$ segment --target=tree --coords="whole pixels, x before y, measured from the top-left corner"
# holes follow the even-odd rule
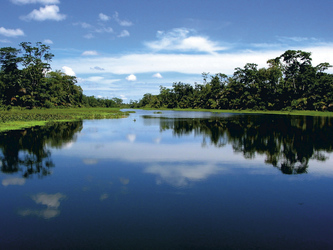
[[[16,64],[20,63],[21,59],[21,58],[17,56],[20,52],[18,49],[10,47],[3,47],[5,48],[0,48],[0,55],[1,71],[2,71],[7,74],[11,72],[15,71],[18,69],[18,65]]]
[[[312,66],[311,62],[312,60],[310,52],[305,52],[300,50],[294,51],[296,50],[288,50],[276,59],[282,60],[283,70],[285,81],[288,87],[293,90],[294,94],[295,94],[294,98],[299,98],[305,89],[307,83],[303,75],[308,73],[312,70]]]
[[[1,65],[0,80],[2,83],[0,87],[0,91],[2,96],[0,96],[4,104],[8,105],[17,99],[15,97],[17,92],[21,89],[22,83],[20,74],[20,70],[18,68],[18,63],[20,63],[22,59],[18,55],[20,52],[20,50],[10,47],[5,47],[0,49],[0,61]]]

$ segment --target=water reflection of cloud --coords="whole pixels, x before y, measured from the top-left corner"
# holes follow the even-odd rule
[[[102,201],[108,198],[110,196],[106,193],[102,194],[100,197],[100,201]]]
[[[128,134],[127,137],[128,141],[133,142],[136,140],[136,135],[134,134]]]
[[[120,177],[119,180],[123,185],[128,185],[130,180],[129,179]]]
[[[84,159],[82,160],[84,164],[89,165],[94,165],[98,163],[98,160],[96,159]]]
[[[74,142],[72,141],[70,142],[66,142],[68,143],[63,144],[61,148],[63,149],[67,149],[71,148],[74,144]]]
[[[158,165],[162,163],[168,163],[171,165],[178,162],[186,164],[189,162],[204,162],[210,165],[218,164],[220,166],[224,166],[229,168],[232,173],[241,169],[257,174],[271,174],[276,171],[276,168],[270,167],[265,163],[266,155],[256,154],[255,158],[251,159],[245,159],[241,153],[235,153],[231,145],[227,145],[222,148],[216,147],[209,145],[203,149],[200,144],[189,143],[169,144],[159,143],[161,144],[140,142],[134,143],[121,141],[105,143],[105,147],[96,150],[92,150],[91,143],[77,143],[69,150],[61,151],[61,155],[82,156],[101,159],[120,160],[127,162],[140,163],[147,165]],[[323,162],[310,159],[308,174],[320,176],[333,176],[333,168],[326,167],[333,165],[333,159],[332,157]],[[237,169],[229,167],[235,165],[239,166]],[[53,154],[60,154],[60,150]]]
[[[60,210],[58,209],[60,205],[60,201],[66,198],[66,195],[59,193],[54,194],[38,193],[40,194],[32,195],[31,198],[36,204],[40,204],[48,207],[45,209],[38,210],[28,209],[20,210],[18,211],[19,215],[24,216],[35,216],[40,217],[46,219],[50,219],[55,217],[59,215],[60,214]]]
[[[162,138],[161,137],[157,137],[153,139],[153,142],[157,144],[159,144],[161,142]]]
[[[40,217],[46,219],[50,219],[55,217],[59,215],[60,213],[60,211],[56,209],[52,209],[49,208],[42,210],[32,210],[28,209],[24,210],[21,210],[17,213],[22,216],[35,216]]]
[[[31,198],[38,204],[46,205],[49,208],[55,208],[57,209],[60,205],[60,201],[67,197],[66,196],[60,193],[52,194],[38,193],[40,194],[33,195]]]
[[[223,170],[223,169],[215,165],[195,165],[191,164],[189,165],[155,165],[145,168],[144,172],[147,173],[154,174],[158,176],[157,183],[158,184],[165,182],[174,186],[180,187],[185,186],[194,181],[200,181],[207,178],[211,175],[217,174],[219,172]]]
[[[22,178],[10,178],[2,180],[2,184],[3,186],[16,185],[24,185],[26,181],[26,179]]]

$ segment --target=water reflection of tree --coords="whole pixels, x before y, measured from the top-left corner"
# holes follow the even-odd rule
[[[180,136],[194,132],[197,135],[203,135],[203,143],[206,144],[208,139],[215,146],[221,147],[227,144],[231,144],[235,152],[241,152],[245,158],[254,158],[256,154],[261,154],[266,155],[266,163],[270,164],[279,169],[285,174],[299,174],[307,172],[308,164],[310,159],[325,161],[326,157],[322,152],[332,152],[333,141],[332,118],[326,117],[285,116],[267,115],[246,115],[229,118],[189,119],[161,120],[161,130],[172,128],[174,135]]]
[[[49,145],[57,148],[76,139],[75,134],[82,130],[82,122],[51,123],[41,127],[36,127],[18,131],[11,131],[4,133],[0,133],[0,148],[1,172],[8,173],[23,172],[23,177],[28,177],[34,174],[38,175],[40,177],[50,174],[50,168],[55,166],[53,162],[52,162],[50,150],[45,146]]]

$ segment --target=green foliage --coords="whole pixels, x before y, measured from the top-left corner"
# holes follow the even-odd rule
[[[323,72],[332,66],[326,62],[312,67],[311,60],[311,53],[298,50],[288,50],[278,57],[268,60],[268,68],[262,68],[258,69],[256,64],[250,63],[246,64],[243,68],[236,68],[233,76],[229,77],[220,73],[210,77],[208,73],[202,73],[203,80],[203,84],[198,84],[192,85],[179,82],[173,84],[171,90],[160,85],[160,94],[154,95],[148,93],[138,102],[131,102],[131,107],[170,108],[220,109],[236,109],[241,110],[245,109],[260,110],[310,110],[333,111],[333,75]]]
[[[119,108],[72,108],[34,109],[28,110],[10,106],[10,110],[4,110],[0,112],[0,131],[3,131],[28,127],[45,124],[51,121],[68,121],[88,119],[107,119],[127,117],[128,113],[119,111]]]
[[[16,106],[29,108],[42,107],[49,108],[58,107],[81,107],[85,106],[90,107],[120,107],[122,104],[122,99],[118,98],[109,99],[97,98],[93,96],[89,97],[84,95],[81,87],[77,85],[77,81],[76,77],[67,75],[59,71],[51,71],[50,63],[54,55],[50,51],[50,47],[38,42],[34,47],[28,42],[22,42],[19,49],[8,47],[0,48],[0,107],[7,107]]]

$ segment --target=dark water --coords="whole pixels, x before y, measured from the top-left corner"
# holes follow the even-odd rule
[[[266,115],[242,115],[164,111],[160,113],[149,111],[139,111],[128,118],[113,120],[99,120],[65,123],[57,123],[42,127],[0,134],[0,200],[0,249],[333,249],[333,119],[324,117],[297,117]]]

